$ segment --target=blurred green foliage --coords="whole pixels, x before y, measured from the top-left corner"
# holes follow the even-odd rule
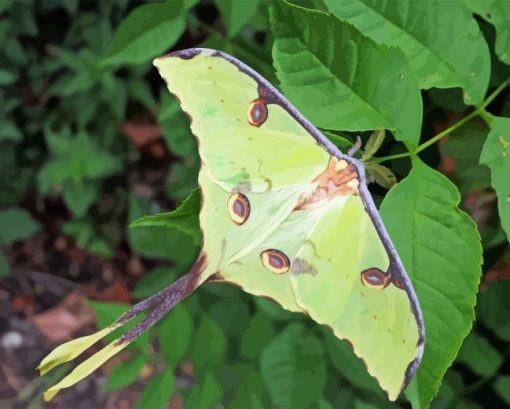
[[[76,245],[109,260],[122,248],[141,255],[147,270],[130,291],[132,299],[148,297],[171,283],[192,265],[199,248],[197,174],[200,161],[187,119],[151,66],[151,59],[171,50],[196,46],[221,49],[248,63],[275,85],[341,149],[346,150],[355,140],[353,131],[370,141],[358,155],[366,160],[375,200],[382,205],[383,218],[414,282],[426,316],[427,338],[424,360],[417,377],[397,403],[390,403],[349,347],[319,325],[225,284],[207,284],[169,313],[165,319],[129,347],[131,358],[112,369],[103,390],[112,391],[140,381],[140,373],[148,364],[157,368],[136,403],[136,408],[160,408],[179,395],[188,409],[230,408],[386,408],[411,407],[456,408],[504,407],[509,404],[510,310],[508,276],[510,253],[506,234],[510,234],[510,119],[510,97],[504,88],[510,75],[509,2],[505,0],[411,1],[388,2],[349,0],[229,0],[109,1],[49,0],[42,2],[6,0],[0,6],[0,275],[8,274],[11,245],[50,228],[74,239]],[[148,154],[122,126],[135,123],[138,114],[145,114],[161,136],[167,152],[162,160]],[[128,308],[128,304],[91,302],[100,328],[106,326]],[[412,159],[387,160],[386,156],[408,156],[441,131],[470,114],[473,119]],[[487,277],[478,298],[477,319],[471,332],[481,261],[480,237],[483,244],[483,272]],[[57,203],[65,210],[55,225],[45,219],[45,207]],[[147,177],[152,166],[164,167],[161,179]],[[487,107],[481,102],[499,86],[497,98]],[[369,140],[370,130],[387,128],[387,136],[376,134]],[[385,198],[386,190],[406,176]],[[175,213],[160,213],[174,209],[189,197]]]

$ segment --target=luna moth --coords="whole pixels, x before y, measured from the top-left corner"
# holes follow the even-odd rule
[[[318,323],[328,326],[337,337],[349,343],[391,400],[395,400],[415,374],[423,354],[424,328],[421,310],[410,280],[383,224],[367,188],[363,164],[352,156],[341,152],[306,119],[267,81],[252,69],[228,54],[210,49],[188,49],[157,58],[154,64],[190,119],[192,131],[198,141],[201,166],[199,177],[201,204],[199,217],[202,236],[200,255],[190,272],[162,291],[134,306],[111,325],[94,334],[73,340],[56,348],[39,365],[40,372],[45,373],[59,364],[72,360],[97,341],[143,312],[150,311],[146,319],[79,365],[58,383],[45,392],[45,399],[50,399],[61,389],[72,385],[89,374],[159,320],[177,303],[206,281],[226,281],[237,285],[249,293],[271,299],[287,310],[305,314]]]

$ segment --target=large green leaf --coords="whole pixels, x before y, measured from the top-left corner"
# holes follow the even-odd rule
[[[185,8],[182,0],[174,0],[166,2],[146,4],[138,7],[125,18],[116,30],[106,56],[101,63],[105,66],[110,65],[133,64],[143,63],[168,50],[181,36],[185,28]]]
[[[292,324],[275,337],[262,353],[260,360],[260,367],[262,376],[274,404],[281,409],[305,409],[321,399],[326,381],[326,368],[321,343],[310,332],[306,332],[302,324]]]
[[[482,248],[476,226],[472,219],[458,208],[460,195],[456,187],[445,177],[415,157],[412,170],[407,178],[390,190],[381,207],[381,214],[390,235],[412,280],[419,299],[425,322],[425,345],[424,356],[416,375],[406,393],[415,408],[426,408],[439,388],[442,378],[457,354],[463,340],[470,331],[474,317],[473,309],[481,273]]]
[[[397,49],[379,45],[363,35],[351,25],[321,12],[309,11],[281,2],[270,9],[270,20],[275,40],[273,48],[273,62],[284,93],[315,125],[328,129],[348,130],[391,129],[397,138],[414,146],[418,143],[421,125],[422,105],[417,81],[408,66],[403,54]]]
[[[510,64],[510,2],[507,0],[464,0],[470,9],[495,26],[497,33],[495,48],[496,53],[501,60],[507,64]]]
[[[510,143],[510,118],[496,117],[491,117],[490,122],[491,130],[483,147],[480,159],[480,163],[487,165],[491,170],[491,179],[492,185],[496,191],[498,199],[498,208],[502,226],[510,240]]]
[[[476,104],[482,101],[488,84],[490,72],[490,59],[487,45],[476,22],[462,0],[433,0],[423,1],[405,0],[393,1],[371,0],[323,0],[324,6],[337,17],[354,25],[364,34],[380,44],[398,47],[405,55],[422,88],[439,87],[437,88],[460,87],[464,88],[464,101],[468,104]]]

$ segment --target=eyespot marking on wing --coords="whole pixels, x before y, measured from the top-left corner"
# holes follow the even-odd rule
[[[262,125],[267,119],[268,115],[268,111],[266,103],[264,100],[259,98],[259,99],[254,100],[251,104],[249,109],[248,120],[251,125],[258,127]]]
[[[250,214],[250,203],[248,199],[244,194],[240,193],[235,193],[229,198],[228,203],[228,210],[231,218],[236,224],[241,225],[245,223],[248,219]]]
[[[276,274],[283,274],[289,271],[290,267],[290,262],[288,257],[282,252],[278,250],[274,249],[263,250],[260,255],[262,263],[267,269]]]
[[[377,289],[382,289],[386,287],[389,283],[389,275],[378,268],[370,268],[365,270],[361,272],[361,281],[365,286]]]

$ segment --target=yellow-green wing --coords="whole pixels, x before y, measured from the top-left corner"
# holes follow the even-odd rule
[[[391,399],[395,399],[414,374],[421,358],[424,333],[420,309],[410,282],[380,219],[366,186],[362,164],[337,150],[269,84],[255,72],[226,54],[211,50],[191,49],[159,59],[155,62],[171,90],[180,100],[183,108],[190,116],[192,132],[197,136],[202,164],[199,180],[202,196],[200,219],[203,235],[203,252],[207,261],[199,281],[211,278],[229,281],[254,294],[271,298],[289,310],[306,312],[315,320],[330,326],[338,337],[350,340],[356,353],[366,362],[369,372],[376,377]]]
[[[359,195],[349,195],[336,197],[326,205],[327,209],[311,230],[292,262],[290,278],[294,289],[297,304],[316,321],[331,328],[337,337],[349,342],[358,356],[363,359],[369,372],[376,378],[391,400],[395,399],[410,380],[422,355],[423,341],[421,323],[414,301],[414,294],[404,271],[397,264],[398,260],[392,259]]]
[[[224,278],[237,283],[235,279],[226,276],[225,267],[249,252],[270,234],[292,211],[303,197],[309,195],[315,187],[314,179],[327,166],[329,155],[274,97],[272,87],[262,79],[257,79],[243,70],[239,63],[226,55],[210,50],[197,49],[180,52],[156,59],[155,63],[171,92],[177,96],[184,111],[189,115],[193,134],[197,137],[202,164],[199,180],[202,197],[200,219],[203,235],[203,249],[208,264],[198,280],[203,281],[213,274],[221,274]],[[240,195],[249,205],[250,211],[248,217],[241,223],[235,221],[229,209],[229,202],[236,195]],[[295,301],[283,296],[274,298],[286,308],[296,310]]]
[[[227,55],[211,50],[195,49],[172,54],[156,59],[154,63],[165,80],[170,91],[180,99],[181,107],[190,117],[192,133],[198,138],[200,156],[208,176],[225,190],[229,192],[241,186],[253,192],[265,192],[272,189],[310,182],[322,171],[329,155],[284,108],[275,102],[270,89],[240,68],[233,59],[228,59]]]

